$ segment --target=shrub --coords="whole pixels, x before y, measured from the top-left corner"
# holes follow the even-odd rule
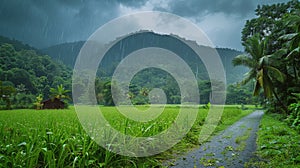
[[[300,132],[300,103],[294,103],[290,105],[289,106],[289,111],[290,113],[286,120],[289,125],[294,128],[299,132]]]
[[[41,94],[39,94],[36,98],[35,102],[32,104],[34,104],[36,109],[38,110],[42,109],[43,103],[42,105],[43,95]]]
[[[20,109],[33,108],[34,105],[33,104],[35,100],[35,96],[31,94],[21,93],[17,93],[14,97],[12,101],[13,105],[13,108]]]

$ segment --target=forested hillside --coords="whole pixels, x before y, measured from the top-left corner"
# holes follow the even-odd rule
[[[3,86],[9,85],[16,89],[16,92],[12,94],[12,103],[17,105],[21,108],[27,105],[32,106],[33,102],[37,96],[41,94],[44,99],[49,97],[50,93],[50,88],[54,88],[62,84],[67,90],[71,90],[71,72],[78,54],[84,42],[67,43],[40,50],[35,49],[16,40],[10,40],[7,38],[2,38],[1,53],[0,81],[3,81]],[[114,105],[110,91],[114,85],[111,81],[111,77],[117,65],[122,59],[135,50],[147,47],[161,47],[172,51],[181,57],[191,68],[198,80],[198,84],[200,96],[200,103],[205,104],[210,101],[211,86],[207,72],[202,62],[196,54],[184,43],[179,41],[173,36],[162,35],[150,32],[132,34],[124,37],[108,50],[98,70],[98,76],[96,82],[96,92],[98,103],[106,105]],[[149,103],[148,94],[151,89],[156,88],[162,88],[166,94],[168,104],[176,104],[180,103],[180,90],[174,78],[169,74],[159,69],[148,68],[135,75],[131,83],[128,95],[134,104],[145,104]],[[241,53],[235,50],[229,49],[217,49],[226,70],[227,82],[231,83],[235,83],[243,78],[244,73],[248,69],[241,67],[235,67],[231,64],[232,58]],[[229,89],[227,103],[233,104],[238,103],[253,103],[250,90],[252,86]],[[200,49],[207,50],[212,50],[210,47],[198,46],[195,42],[189,41],[184,41],[196,46]],[[84,86],[81,80],[76,80],[75,87],[80,88]],[[39,53],[46,53],[49,55],[43,55]],[[241,100],[239,95],[244,96]],[[9,42],[12,44],[7,44],[3,42]],[[19,48],[16,51],[15,47]]]
[[[83,41],[77,41],[79,42],[65,43],[56,45],[40,50],[44,53],[45,53],[50,56],[57,61],[61,62],[65,64],[70,67],[73,67],[75,63],[76,59],[77,56],[81,48],[85,42]]]
[[[8,38],[3,36],[0,36],[0,46],[7,43],[8,44],[12,44],[14,48],[16,51],[25,50],[37,50],[37,49],[33,47],[28,45],[29,44],[25,44],[17,40]]]
[[[5,40],[5,42],[11,42],[11,44],[0,42],[3,45],[0,45],[0,70],[1,92],[5,92],[6,90],[2,88],[13,88],[10,92],[2,95],[12,96],[11,94],[15,95],[9,99],[16,107],[20,108],[29,107],[33,106],[36,96],[40,94],[44,96],[44,98],[48,98],[50,94],[50,88],[56,87],[62,83],[66,88],[70,89],[71,85],[71,70],[64,65],[56,62],[52,60],[50,56],[37,54],[37,51],[33,48],[23,44],[17,41],[9,41]],[[0,103],[1,104],[5,104],[4,102]],[[15,47],[18,49],[17,51]]]
[[[151,32],[144,32],[142,33],[137,33],[124,37],[120,37],[121,40],[113,46],[105,56],[106,57],[103,62],[99,69],[100,75],[108,77],[112,75],[114,69],[123,58],[131,52],[138,48],[151,47],[165,47],[171,51],[175,51],[176,54],[180,56],[188,63],[195,74],[200,73],[198,75],[199,79],[208,79],[205,67],[203,65],[202,61],[198,59],[198,56],[186,47],[185,48],[184,43],[179,44],[178,40],[175,39],[178,38],[186,43],[194,43],[196,42],[189,41],[173,35],[171,36],[162,35]],[[81,48],[84,43],[83,41],[68,43],[52,46],[41,51],[51,56],[53,59],[61,61],[67,65],[73,67],[75,63],[76,59]],[[234,57],[238,55],[242,54],[242,52],[236,50],[224,48],[218,48],[216,49],[220,56],[224,66],[226,72],[227,78],[227,83],[233,84],[239,81],[243,78],[243,74],[247,72],[247,68],[243,67],[234,67],[231,62]],[[197,47],[203,47],[202,45]]]

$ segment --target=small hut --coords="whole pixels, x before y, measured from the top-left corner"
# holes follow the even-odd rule
[[[64,102],[63,102],[60,100],[56,98],[52,99],[49,99],[42,101],[43,107],[43,109],[64,109],[65,105]]]

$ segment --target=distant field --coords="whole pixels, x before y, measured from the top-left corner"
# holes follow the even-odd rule
[[[121,166],[130,167],[146,167],[160,165],[160,161],[172,156],[172,154],[182,152],[190,148],[198,145],[198,138],[208,110],[200,106],[197,118],[192,128],[182,141],[169,150],[161,154],[152,157],[142,158],[136,158],[121,156],[113,153],[97,145],[85,132],[78,120],[74,107],[71,106],[70,109],[62,110],[38,110],[28,109],[0,111],[0,167],[94,167],[117,167]],[[157,134],[166,129],[172,124],[178,113],[180,105],[168,105],[159,117],[151,121],[142,123],[131,120],[127,120],[119,113],[115,107],[100,107],[103,114],[114,128],[121,132],[132,135],[139,136],[149,136]],[[250,113],[252,109],[243,111],[235,106],[227,106],[224,111],[220,123],[216,130],[222,130],[242,117]],[[146,110],[148,106],[138,106],[139,109]]]

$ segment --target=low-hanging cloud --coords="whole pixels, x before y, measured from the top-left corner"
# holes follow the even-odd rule
[[[172,1],[172,3],[170,3],[170,7],[171,11],[182,16],[191,17],[198,15],[204,15],[212,13],[216,13],[233,14],[238,15],[243,17],[248,15],[249,13],[253,12],[253,7],[254,9],[255,5],[252,0],[191,0],[187,1],[183,0],[178,0],[180,1]]]

